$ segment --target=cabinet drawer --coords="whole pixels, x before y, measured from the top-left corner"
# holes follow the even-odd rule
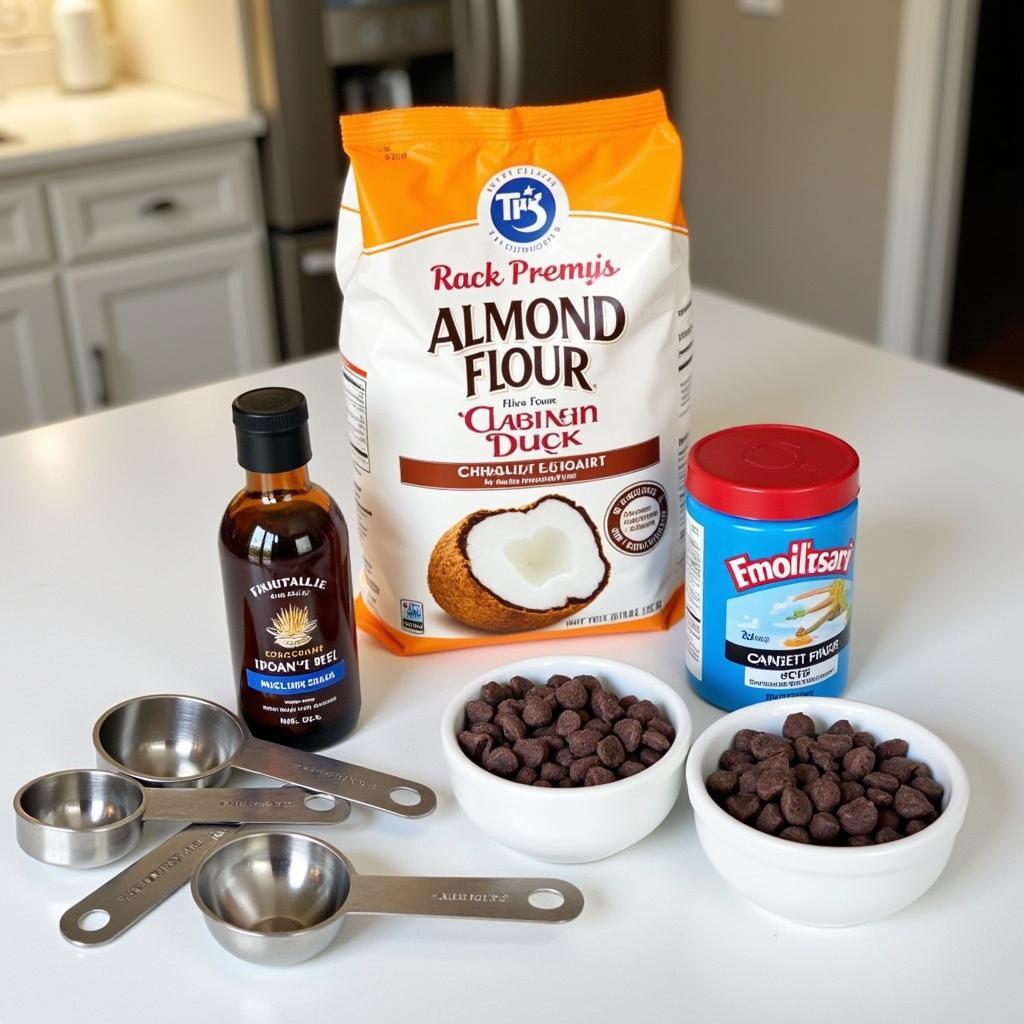
[[[39,265],[50,261],[50,243],[42,194],[36,185],[27,183],[0,187],[0,270],[7,272]]]
[[[186,156],[145,160],[109,165],[53,179],[49,187],[58,244],[64,259],[72,260],[116,253],[249,226],[255,220],[254,167],[252,147],[237,146],[192,152]]]

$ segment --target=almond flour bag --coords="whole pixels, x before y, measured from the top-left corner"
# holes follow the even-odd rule
[[[665,628],[682,614],[683,492],[692,345],[687,231],[680,202],[682,147],[658,93],[577,105],[510,109],[418,108],[342,117],[343,144],[352,164],[341,208],[337,270],[345,296],[340,343],[364,567],[357,613],[361,625],[397,653],[417,653],[513,640]]]

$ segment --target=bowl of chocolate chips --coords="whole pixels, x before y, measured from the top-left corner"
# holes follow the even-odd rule
[[[838,698],[793,697],[753,705],[728,714],[707,728],[693,745],[685,774],[699,840],[713,867],[726,882],[758,906],[797,923],[826,927],[851,926],[884,917],[907,906],[928,890],[944,870],[965,817],[969,796],[968,780],[960,760],[940,738],[916,722],[882,708]]]
[[[639,841],[661,823],[679,797],[692,724],[684,700],[667,683],[633,665],[591,656],[555,655],[508,662],[471,681],[454,696],[442,717],[441,741],[456,798],[467,815],[481,830],[500,843],[538,859],[555,863],[581,863],[605,858]]]

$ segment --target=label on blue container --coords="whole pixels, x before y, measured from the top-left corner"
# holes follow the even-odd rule
[[[703,506],[690,497],[687,511],[686,662],[692,683],[701,695],[721,707],[732,708],[797,692],[836,696],[844,686],[853,598],[853,564],[857,502],[830,515],[801,521],[757,522],[730,517]]]

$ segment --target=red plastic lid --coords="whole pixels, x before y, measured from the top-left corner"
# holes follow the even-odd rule
[[[708,435],[696,442],[688,453],[687,490],[698,501],[720,512],[748,519],[785,520],[816,517],[836,511],[853,501],[859,493],[859,459],[855,450],[839,437],[807,427],[778,424],[758,424],[728,428]]]

